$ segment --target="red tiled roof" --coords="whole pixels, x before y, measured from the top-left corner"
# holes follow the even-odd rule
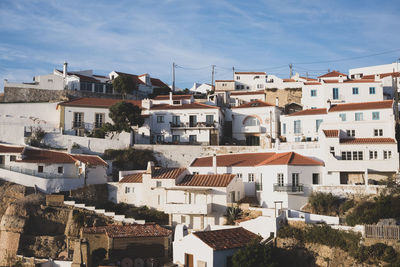
[[[139,77],[138,75],[131,74],[120,72],[114,71],[119,75],[125,75],[131,77],[133,81],[137,84],[145,84]]]
[[[303,110],[293,113],[292,113],[287,116],[297,116],[312,115],[327,114],[327,110],[325,108],[321,108],[319,109],[309,109]]]
[[[231,95],[250,95],[265,94],[265,92],[263,91],[234,91],[229,94]]]
[[[144,224],[120,225],[113,225],[93,227],[87,227],[83,228],[83,233],[90,234],[105,234],[112,238],[124,238],[133,237],[131,238],[140,237],[167,237],[171,235],[172,231],[162,227],[160,225],[152,223],[148,223]]]
[[[324,83],[339,83],[339,80],[324,80]]]
[[[264,102],[260,100],[254,100],[256,101],[251,101],[251,102],[240,105],[241,106],[233,107],[234,108],[248,108],[265,107],[269,107],[274,106],[274,105]]]
[[[267,159],[275,154],[273,151],[269,153],[244,153],[236,154],[218,155],[216,156],[217,160],[217,166],[255,166]],[[210,157],[206,157],[196,158],[190,167],[212,167],[212,156],[208,156]]]
[[[396,77],[400,77],[400,72],[391,72],[387,73],[384,73],[378,74],[380,79],[391,76]],[[375,79],[375,74],[371,74],[373,75],[364,75],[364,76],[360,78],[362,79]]]
[[[300,76],[299,78],[304,79],[308,81],[317,81],[317,79],[305,77]]]
[[[164,83],[164,82],[157,78],[150,78],[152,85],[152,86],[161,87],[168,87],[168,85]]]
[[[121,183],[142,183],[142,180],[143,172],[139,172],[141,173],[135,173],[126,175],[118,182]]]
[[[319,82],[304,82],[304,85],[321,85],[321,83]]]
[[[339,135],[339,130],[323,130],[324,133],[327,138],[331,138],[338,137]]]
[[[71,157],[87,165],[102,165],[107,166],[108,164],[102,159],[98,156],[88,155],[76,154],[72,154]]]
[[[167,110],[184,109],[219,109],[219,107],[195,102],[189,104],[175,105],[164,104],[154,105],[149,109],[154,110],[164,110],[169,109]]]
[[[173,95],[172,98],[174,100],[191,99],[192,97],[192,95]],[[154,100],[169,100],[169,95],[159,95],[155,97]]]
[[[194,186],[215,187],[224,187],[228,186],[230,182],[234,179],[235,175],[233,174],[206,174],[202,175],[200,174],[196,174],[194,175],[187,175],[183,178],[184,179],[177,184],[175,185],[180,186]]]
[[[394,139],[390,138],[356,138],[352,139],[341,139],[340,142],[342,144],[395,144],[396,142]]]
[[[12,146],[0,144],[0,153],[19,153],[19,154],[23,152],[24,147],[20,146]]]
[[[175,179],[179,177],[182,173],[186,171],[186,168],[163,168],[157,167],[153,170],[152,174],[152,178],[155,179]]]
[[[382,101],[366,102],[354,103],[350,103],[333,105],[329,110],[329,112],[347,111],[356,110],[380,109],[387,109],[392,108],[393,104],[393,100],[386,100]]]
[[[215,80],[215,82],[234,82],[234,80]]]
[[[285,82],[296,82],[296,80],[292,79],[282,79],[284,83]]]
[[[109,79],[109,77],[107,76],[101,75],[97,75],[93,74],[94,77],[104,78]]]
[[[108,108],[115,104],[123,101],[134,104],[135,105],[139,107],[141,107],[141,100],[125,100],[119,99],[99,98],[79,98],[60,103],[59,105],[64,106],[68,106],[87,107]]]
[[[220,230],[208,231],[202,231],[194,232],[193,234],[210,247],[214,250],[224,250],[229,249],[240,248],[246,246],[250,242],[255,239],[259,238],[259,236],[241,227],[233,228]]]
[[[266,75],[266,72],[235,72],[235,74],[243,75],[243,74],[247,75],[246,74],[250,75],[254,74],[255,75]]]
[[[373,79],[354,79],[352,80],[345,80],[344,83],[380,83],[380,81],[376,81]]]
[[[335,77],[339,77],[341,75],[345,77],[348,75],[346,74],[344,74],[337,71],[332,71],[330,72],[325,74],[318,77],[319,78]]]
[[[257,165],[303,165],[301,166],[308,165],[306,166],[313,165],[325,165],[321,162],[299,154],[294,152],[286,152],[284,153],[278,153],[271,157],[267,159],[263,162]]]

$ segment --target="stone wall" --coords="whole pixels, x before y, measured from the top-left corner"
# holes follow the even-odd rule
[[[301,105],[302,92],[301,88],[294,88],[278,89],[272,88],[270,89],[266,89],[266,102],[275,104],[276,97],[278,97],[279,101],[279,107],[283,107],[287,104],[292,103],[296,103]]]

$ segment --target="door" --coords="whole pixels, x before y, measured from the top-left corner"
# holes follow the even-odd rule
[[[197,119],[196,115],[190,115],[189,120],[190,127],[195,127],[197,123]]]
[[[339,99],[339,89],[337,88],[333,88],[333,99]]]
[[[5,164],[5,156],[3,155],[4,156],[0,156],[0,165],[1,165]]]
[[[246,145],[249,146],[259,146],[260,144],[260,140],[259,136],[246,136]]]
[[[193,255],[191,254],[186,254],[185,252],[185,267],[194,267],[193,259]]]
[[[297,187],[299,184],[299,174],[297,173],[293,173],[292,176],[292,185],[293,187]]]

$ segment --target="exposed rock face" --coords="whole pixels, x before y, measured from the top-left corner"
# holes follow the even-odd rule
[[[286,104],[293,103],[301,104],[302,91],[301,88],[288,88],[286,89],[266,89],[266,102],[271,103],[275,103],[276,97],[278,97],[279,101],[279,106],[283,108]]]

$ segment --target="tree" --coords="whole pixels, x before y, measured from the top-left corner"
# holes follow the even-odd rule
[[[128,132],[132,132],[132,126],[136,126],[141,127],[145,121],[141,115],[141,109],[137,106],[133,104],[128,102],[123,101],[117,103],[113,105],[109,108],[109,116],[112,120],[114,124],[106,123],[103,127],[104,131],[109,132],[114,131],[120,133],[123,131]]]
[[[233,255],[232,259],[232,263],[234,267],[273,267],[278,266],[277,262],[273,256],[273,249],[274,249],[272,245],[268,245],[262,242],[260,244],[260,238],[252,241],[246,246],[244,248],[240,249]]]
[[[114,79],[112,83],[115,91],[122,94],[124,98],[126,98],[126,94],[130,94],[131,93],[135,90],[137,90],[137,86],[134,80],[130,76],[126,75],[120,75]]]

